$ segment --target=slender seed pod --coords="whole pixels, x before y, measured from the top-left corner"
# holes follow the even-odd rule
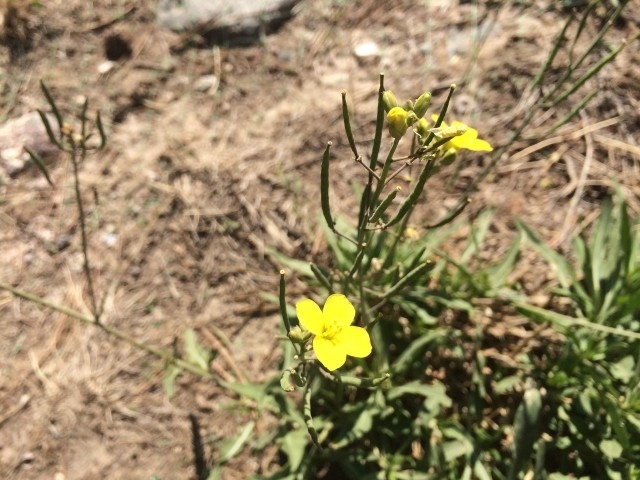
[[[350,116],[347,103],[346,96],[347,92],[344,89],[342,92],[342,109],[344,125],[349,144],[354,155],[357,159],[359,157],[352,130],[350,122]]]
[[[290,321],[288,317],[286,301],[285,294],[286,296],[285,287],[285,271],[280,269],[279,297],[279,303],[281,315],[284,323],[287,334],[291,331],[291,326]]]
[[[329,171],[330,149],[333,142],[328,142],[323,156],[321,168],[321,204],[323,215],[327,224],[332,231],[334,230],[335,223],[332,218],[329,199]]]
[[[370,223],[374,223],[378,221],[392,203],[398,193],[401,189],[401,187],[397,186],[380,204],[376,209],[371,216],[369,220]]]

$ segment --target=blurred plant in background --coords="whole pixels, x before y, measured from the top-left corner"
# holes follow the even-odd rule
[[[567,102],[625,47],[622,42],[589,66],[592,56],[628,2],[611,2],[612,14],[583,53],[574,51],[588,17],[603,1],[593,0],[580,15],[572,13],[531,86],[540,95],[503,145],[491,146],[492,131],[479,131],[455,119],[444,122],[455,85],[435,112],[429,91],[401,104],[380,78],[372,150],[362,153],[352,131],[347,92],[341,93],[344,130],[355,162],[362,166],[363,180],[356,190],[359,207],[351,219],[336,214],[330,188],[332,169],[331,142],[327,143],[320,165],[320,204],[331,260],[324,265],[308,263],[271,252],[272,258],[308,284],[308,299],[295,298],[296,307],[290,306],[284,270],[280,272],[280,292],[271,299],[279,304],[283,323],[283,354],[280,373],[262,384],[218,377],[211,369],[212,352],[201,346],[196,330],[185,330],[182,344],[170,350],[148,345],[100,321],[104,301],[94,289],[78,170],[89,152],[103,149],[106,138],[99,115],[90,123],[85,101],[76,126],[64,120],[46,85],[41,86],[58,128],[40,113],[50,139],[72,161],[90,316],[2,283],[0,289],[95,326],[161,359],[165,368],[164,388],[171,396],[177,376],[185,371],[218,384],[240,397],[240,404],[258,414],[272,413],[278,425],[256,439],[254,420],[238,427],[237,435],[213,445],[215,461],[206,460],[195,417],[193,443],[197,478],[222,479],[226,463],[249,446],[254,455],[275,444],[280,455],[279,468],[265,479],[489,479],[640,478],[640,235],[621,194],[605,203],[591,234],[574,238],[572,251],[564,257],[543,242],[533,230],[520,221],[517,234],[498,260],[485,261],[481,254],[492,225],[492,211],[487,209],[469,219],[465,211],[474,187],[495,166],[503,152],[528,128],[534,116]],[[427,185],[468,150],[486,155],[485,168],[451,210],[428,223],[415,224],[415,210],[425,196]],[[510,280],[525,242],[555,269],[560,285],[545,308],[532,305],[520,286]],[[513,359],[486,354],[495,344],[481,321],[485,316],[498,323],[506,315],[519,315],[553,331],[531,348],[513,348]],[[548,129],[548,136],[579,113],[598,91],[589,92]],[[446,242],[463,229],[468,232],[460,255],[445,252]],[[567,50],[568,64],[551,76],[559,51]],[[44,163],[33,152],[30,156],[51,184],[51,178]]]

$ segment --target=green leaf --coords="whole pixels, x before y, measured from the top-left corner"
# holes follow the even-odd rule
[[[299,260],[288,257],[271,248],[267,248],[265,252],[283,267],[288,268],[293,271],[297,272],[308,277],[313,278],[314,276],[309,263],[304,261]]]
[[[471,230],[471,234],[469,240],[469,244],[461,256],[459,262],[462,265],[466,265],[473,256],[479,251],[483,244],[490,227],[493,216],[493,211],[490,209],[483,210],[475,221]]]
[[[622,455],[623,449],[619,442],[615,440],[611,439],[609,440],[602,440],[599,445],[600,450],[610,459],[617,459]]]
[[[304,454],[308,443],[308,432],[306,428],[293,428],[285,435],[277,440],[282,450],[287,455],[289,466],[289,472],[296,472],[299,468],[304,458]]]
[[[221,385],[230,390],[235,392],[241,396],[259,403],[263,400],[266,395],[267,390],[268,386],[264,384],[244,383],[225,382],[223,381]]]
[[[441,383],[437,382],[430,385],[422,384],[417,381],[414,381],[403,385],[391,388],[388,392],[387,397],[389,400],[393,400],[407,394],[417,395],[425,397],[427,400],[426,404],[430,411],[438,410],[440,406],[447,407],[452,406],[452,401],[446,393],[446,387]]]
[[[437,329],[423,335],[411,343],[400,355],[393,364],[391,368],[393,377],[395,373],[403,372],[410,367],[427,348],[434,341],[444,336],[444,330]]]
[[[355,441],[361,438],[366,434],[371,431],[374,423],[374,417],[378,416],[380,412],[377,409],[365,404],[362,409],[355,422],[348,429],[344,430],[337,440],[331,446],[332,449],[337,450],[344,448]]]
[[[497,382],[493,387],[494,392],[499,395],[503,394],[510,391],[513,391],[515,386],[520,384],[522,380],[519,374],[514,374],[516,375],[511,375],[503,378]]]
[[[255,421],[249,421],[236,436],[226,440],[221,443],[219,453],[218,464],[225,463],[237,455],[242,449],[250,437],[255,426]]]
[[[535,388],[529,388],[525,392],[516,413],[514,421],[514,456],[508,479],[516,479],[521,471],[525,468],[532,456],[535,443],[539,437],[539,430],[541,421],[542,401],[542,397],[539,390]]]
[[[517,228],[536,251],[555,268],[560,282],[564,288],[569,288],[576,280],[574,270],[568,261],[562,256],[556,252],[547,245],[522,221],[516,221]]]
[[[175,391],[175,380],[183,370],[172,363],[166,367],[162,382],[164,391],[166,395],[170,398],[174,395]]]
[[[629,355],[615,363],[610,366],[610,370],[613,377],[620,380],[624,383],[628,383],[631,378],[635,375],[635,362],[633,356]]]
[[[47,168],[44,162],[40,156],[34,151],[25,145],[23,147],[33,161],[44,176],[49,185],[53,187],[54,186],[50,176]]]
[[[469,441],[461,440],[455,440],[451,441],[447,441],[442,444],[442,449],[446,462],[449,462],[461,456],[465,455],[472,450],[472,446]]]
[[[223,478],[222,473],[223,475],[223,467],[220,465],[216,465],[211,469],[207,478],[207,480],[222,480]]]
[[[201,346],[193,329],[186,329],[183,335],[184,347],[187,358],[189,362],[194,364],[206,371],[210,370],[209,369],[210,354],[206,349]]]
[[[513,271],[516,263],[519,257],[522,236],[520,233],[516,239],[512,242],[503,256],[502,260],[488,268],[487,274],[491,285],[491,288],[495,290],[502,287],[506,286],[508,277]]]

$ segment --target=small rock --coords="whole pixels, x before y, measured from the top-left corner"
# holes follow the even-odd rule
[[[380,49],[377,43],[373,41],[367,41],[356,44],[354,48],[354,54],[359,58],[367,58],[376,57],[380,56]]]
[[[56,146],[51,143],[38,112],[31,112],[6,122],[0,126],[0,164],[5,170],[9,176],[14,177],[25,169],[30,159],[28,154],[24,147],[26,146],[41,157],[45,161],[58,151]],[[46,114],[51,126],[57,135],[57,124],[53,115]]]
[[[61,251],[69,247],[70,243],[70,238],[69,236],[65,234],[60,234],[56,239],[56,247],[58,251]]]
[[[213,86],[217,84],[218,80],[216,75],[211,74],[209,75],[204,75],[199,78],[194,82],[193,87],[196,91],[203,92],[208,92]]]
[[[118,234],[109,232],[105,232],[100,235],[100,241],[104,244],[109,247],[113,247],[117,244],[118,238]]]
[[[114,61],[108,60],[103,62],[99,65],[97,69],[100,74],[105,74],[112,70],[116,64],[115,63]]]
[[[253,41],[259,40],[260,33],[274,31],[293,15],[293,7],[301,0],[235,0],[231,3],[227,0],[159,0],[158,5],[158,11],[157,20],[160,25],[175,31],[195,31],[212,40],[239,40],[246,39]]]

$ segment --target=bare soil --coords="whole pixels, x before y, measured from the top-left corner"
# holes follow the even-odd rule
[[[293,20],[251,46],[210,45],[196,35],[172,33],[155,25],[155,3],[122,0],[25,2],[0,2],[5,22],[0,24],[0,123],[47,106],[38,87],[42,78],[70,119],[88,97],[91,116],[100,109],[108,129],[107,150],[87,158],[80,170],[96,289],[105,306],[103,321],[146,343],[172,349],[187,328],[195,328],[203,345],[219,352],[213,364],[218,379],[267,379],[279,365],[278,312],[261,294],[277,292],[279,265],[268,256],[271,249],[308,261],[324,251],[318,212],[319,160],[326,140],[334,141],[333,192],[336,206],[346,215],[356,203],[351,183],[361,176],[341,132],[340,90],[348,90],[357,137],[365,141],[372,132],[379,72],[386,72],[385,83],[400,98],[415,98],[426,89],[437,93],[434,104],[439,106],[451,82],[459,83],[451,114],[474,126],[497,147],[503,144],[538,92],[527,89],[570,11],[551,1],[503,2],[307,0],[301,3]],[[189,413],[197,416],[204,439],[212,445],[237,432],[252,415],[216,382],[185,375],[178,378],[175,395],[169,398],[162,389],[163,365],[159,360],[74,319],[0,292],[0,473],[1,479],[194,478]],[[494,170],[480,183],[469,211],[472,216],[489,206],[497,212],[486,254],[498,258],[514,234],[513,218],[522,217],[556,247],[563,248],[568,237],[587,229],[601,200],[619,183],[635,213],[640,212],[640,66],[637,41],[601,71],[585,90],[600,89],[586,110],[544,144],[543,132],[572,106],[561,107],[537,119],[521,140],[508,147]],[[0,166],[0,281],[87,313],[90,307],[84,277],[71,165],[63,155],[47,158],[54,187],[49,187],[35,167],[10,177]],[[455,168],[442,172],[442,184],[429,190],[424,215],[436,215],[452,204],[486,165],[487,157],[467,154],[453,182]],[[225,470],[224,479],[242,479],[271,470],[278,459],[269,451],[259,455],[244,454]],[[639,30],[640,1],[634,0],[597,52],[597,58]],[[534,296],[553,274],[527,254],[514,276]],[[584,47],[611,11],[601,7],[589,22],[577,48]],[[357,57],[355,47],[370,40],[380,48],[378,56]],[[304,286],[290,275],[289,294],[292,302],[304,292]],[[268,427],[270,419],[256,419],[258,434]],[[510,324],[488,325],[498,337]],[[105,71],[107,56],[119,58]],[[207,90],[204,75],[216,76]]]

